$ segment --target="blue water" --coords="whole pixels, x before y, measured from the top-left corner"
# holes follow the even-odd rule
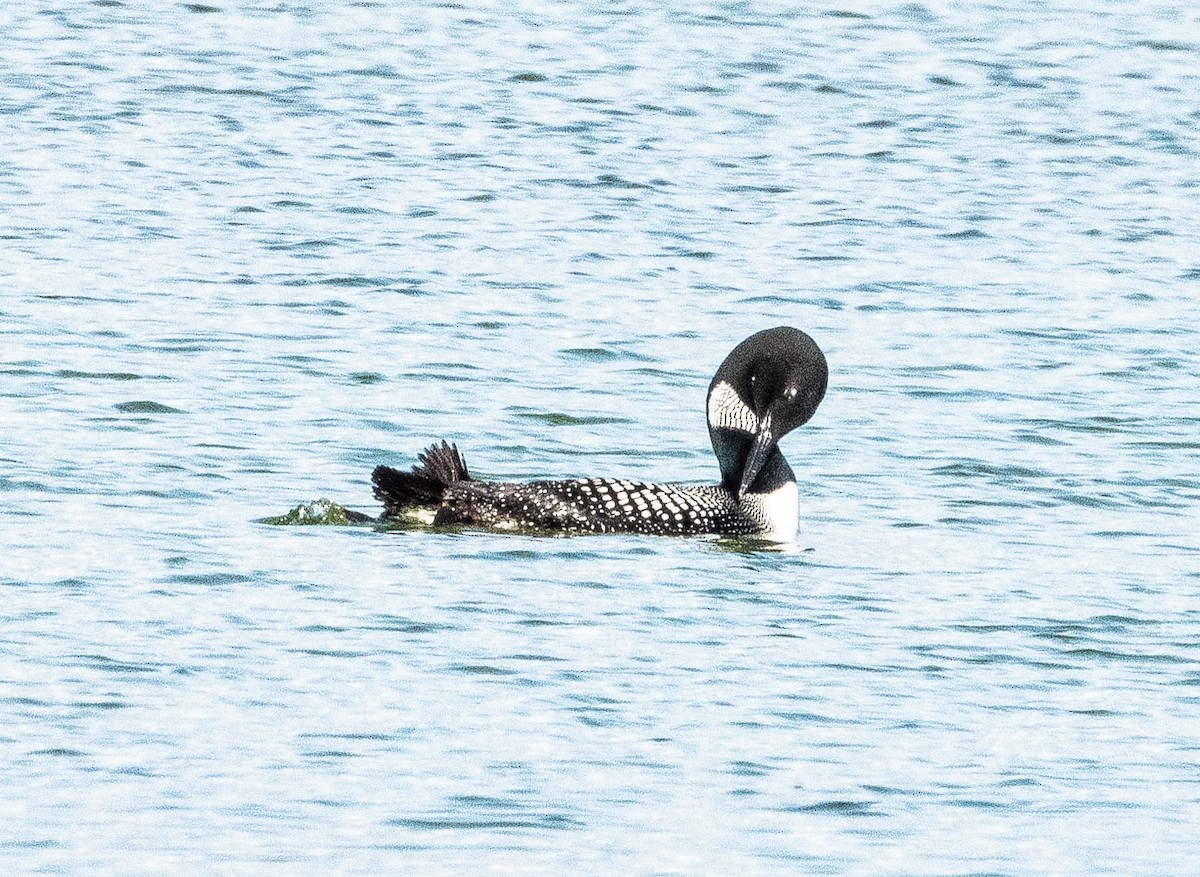
[[[0,10],[0,870],[34,874],[1191,874],[1200,855],[1200,230],[1200,16],[1191,3],[959,4],[515,4],[139,4],[108,1]],[[455,439],[475,472],[496,479],[595,475],[705,482],[717,473],[704,430],[703,397],[715,365],[746,334],[781,323],[805,328],[826,350],[833,374],[824,406],[783,445],[801,480],[801,534],[789,551],[755,552],[708,541],[617,537],[554,539],[255,524],[318,496],[375,513],[368,473],[379,462],[405,466],[433,439]]]

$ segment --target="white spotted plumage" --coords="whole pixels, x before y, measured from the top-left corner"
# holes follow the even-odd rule
[[[787,522],[766,522],[756,506],[740,505],[728,491],[720,487],[648,483],[598,478],[513,484],[468,480],[450,486],[443,497],[439,514],[445,520],[497,528],[533,531],[548,530],[564,532],[629,532],[665,535],[693,535],[701,533],[754,534],[768,529],[773,533],[782,533]]]

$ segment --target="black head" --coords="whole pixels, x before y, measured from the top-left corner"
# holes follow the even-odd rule
[[[710,437],[721,467],[723,484],[740,495],[751,487],[772,458],[779,455],[776,446],[781,437],[811,419],[824,396],[828,380],[828,367],[822,351],[806,333],[790,327],[779,327],[756,333],[735,347],[720,366],[709,387],[707,408]]]

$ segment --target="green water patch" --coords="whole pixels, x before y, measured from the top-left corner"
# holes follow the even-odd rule
[[[516,417],[536,421],[551,426],[579,426],[627,423],[631,422],[628,418],[605,415],[577,416],[559,412],[546,412],[527,409],[523,410],[509,408],[514,411]]]
[[[62,369],[55,372],[56,377],[76,379],[90,379],[124,381],[132,381],[141,380],[143,376],[134,373],[120,372],[95,372],[70,369]]]
[[[368,515],[348,509],[327,499],[319,499],[310,503],[298,505],[285,514],[258,519],[257,523],[279,526],[299,526],[326,525],[343,526],[376,523],[376,519]]]
[[[151,414],[175,414],[184,413],[182,410],[163,404],[147,400],[136,400],[116,404],[112,406],[117,410],[124,413]]]

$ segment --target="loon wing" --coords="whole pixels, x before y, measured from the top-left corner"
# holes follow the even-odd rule
[[[385,504],[385,517],[396,517],[402,510],[422,506],[436,506],[440,504],[447,488],[456,483],[471,480],[464,458],[455,445],[449,444],[444,440],[439,444],[432,445],[418,456],[419,463],[408,473],[386,466],[377,466],[372,474],[375,497]]]

